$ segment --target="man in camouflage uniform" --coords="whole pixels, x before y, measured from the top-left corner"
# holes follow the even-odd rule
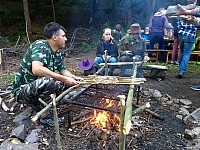
[[[66,32],[65,28],[55,22],[51,22],[44,27],[44,35],[47,40],[38,40],[31,44],[21,63],[19,68],[16,74],[15,79],[13,82],[13,87],[12,92],[15,99],[17,101],[20,103],[27,104],[31,107],[36,111],[40,111],[42,108],[40,102],[37,100],[40,98],[45,101],[50,100],[50,94],[56,93],[69,87],[77,84],[79,80],[82,80],[82,78],[76,76],[67,71],[62,59],[60,49],[65,47],[65,43],[67,40],[65,32]],[[41,122],[48,123],[49,125],[53,125],[53,119],[51,114],[41,117]],[[59,121],[62,123],[62,120]]]
[[[149,60],[149,58],[146,49],[145,39],[143,39],[140,35],[140,34],[142,31],[139,24],[137,23],[131,25],[129,30],[127,30],[127,32],[128,34],[123,37],[120,43],[119,48],[120,54],[119,61],[122,62],[133,62],[133,58],[135,55],[138,59],[138,61],[145,61]],[[125,70],[131,68],[132,68],[133,65],[124,65],[123,67],[122,65],[120,76],[128,76],[125,74]],[[143,77],[141,67],[138,67],[137,70],[137,77]]]

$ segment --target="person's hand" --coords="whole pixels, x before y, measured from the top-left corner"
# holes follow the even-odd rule
[[[126,55],[133,55],[131,51],[126,51]]]
[[[74,86],[74,85],[78,84],[78,80],[77,82],[74,78],[70,77],[65,77],[65,80],[63,81],[66,85],[70,86]]]
[[[195,19],[195,17],[193,16],[189,16],[191,17],[188,17],[181,20],[186,23],[190,23],[193,24]]]
[[[84,79],[82,77],[74,76],[74,79],[78,81],[83,81]]]
[[[184,7],[179,4],[178,3],[178,7],[179,11],[176,13],[172,15],[180,16],[178,15],[183,15],[190,14],[191,10],[188,10],[184,8]]]
[[[144,56],[144,60],[145,62],[150,60],[151,59],[147,56]]]
[[[108,61],[111,57],[112,56],[107,55],[107,59]],[[102,54],[102,58],[105,60],[106,59],[104,54],[103,56]]]

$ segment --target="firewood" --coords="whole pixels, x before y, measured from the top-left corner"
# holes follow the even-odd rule
[[[88,124],[84,124],[86,125],[81,129],[77,135],[78,137],[84,129],[89,125],[90,125],[90,122],[86,123]],[[90,119],[91,119],[91,118],[90,117]]]
[[[86,122],[92,119],[92,116],[89,117],[83,120],[80,120],[72,122],[71,125],[81,124],[82,123]]]

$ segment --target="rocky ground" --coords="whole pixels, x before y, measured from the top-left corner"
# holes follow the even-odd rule
[[[191,126],[184,124],[183,120],[177,118],[176,115],[178,110],[174,108],[176,103],[170,104],[163,104],[160,100],[160,98],[153,98],[150,96],[152,100],[150,102],[152,107],[149,109],[159,114],[165,118],[164,120],[160,120],[153,117],[149,117],[149,114],[141,114],[141,118],[145,119],[146,126],[149,130],[141,128],[138,130],[140,134],[139,138],[134,138],[133,132],[127,139],[127,149],[146,149],[150,150],[161,149],[182,149],[188,146],[188,142],[183,136],[185,129],[191,129]],[[187,106],[188,111],[191,113],[195,110],[200,107],[199,99],[200,95],[199,91],[194,91],[189,88],[194,84],[200,83],[200,74],[197,74],[189,72],[186,73],[183,79],[176,78],[177,71],[172,70],[166,71],[166,76],[165,80],[153,79],[149,77],[149,71],[145,71],[145,76],[147,80],[142,86],[142,90],[150,91],[148,89],[155,89],[161,92],[162,95],[167,95],[174,99],[186,99],[191,101],[192,105]],[[118,149],[117,140],[111,136],[114,136],[118,134],[114,133],[108,138],[104,141],[95,137],[99,137],[93,132],[87,136],[85,132],[89,132],[92,130],[92,126],[88,126],[82,134],[80,134],[80,137],[70,136],[69,131],[66,126],[60,128],[61,134],[61,141],[64,149],[84,149],[88,150],[97,149]],[[13,112],[6,112],[0,107],[0,126],[1,130],[0,135],[0,144],[4,141],[9,138],[14,128],[13,120],[15,116],[24,110],[24,108],[20,109],[19,107],[15,107],[18,109]],[[56,149],[56,143],[54,131],[53,133],[54,128],[43,126],[39,135],[39,149]],[[65,59],[65,63],[70,71],[75,73],[82,76],[82,72],[76,65],[84,56],[90,59],[94,59],[95,53],[94,51],[90,51],[86,53],[81,53],[73,55]],[[16,59],[16,57],[10,57],[6,65],[6,70],[1,70],[0,88],[4,90],[10,86],[12,82],[7,82],[3,80],[2,76],[6,74],[11,74],[15,72],[19,65],[20,58]],[[61,112],[65,110],[70,108],[75,116],[85,112],[85,109],[77,106],[71,105],[62,106]],[[4,100],[9,107],[13,103],[9,103],[6,101],[12,97],[9,96],[3,97],[3,102]],[[30,125],[29,130],[34,129],[40,124],[37,123]],[[144,98],[144,96],[141,96],[141,102],[149,101],[149,97]],[[75,127],[80,129],[86,124],[83,124]],[[107,141],[106,145],[105,141]]]

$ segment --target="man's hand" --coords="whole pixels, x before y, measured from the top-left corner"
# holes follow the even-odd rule
[[[131,51],[126,51],[126,55],[133,55]]]
[[[178,3],[178,7],[179,11],[178,12],[174,14],[172,14],[176,16],[183,15],[191,14],[191,10],[188,10],[184,8],[184,7],[179,4]]]
[[[79,82],[74,79],[70,77],[64,77],[66,78],[62,81],[67,85],[69,86],[73,86],[77,84],[79,84],[77,83]]]
[[[112,56],[107,55],[107,59],[108,61],[111,57]],[[103,56],[102,54],[102,58],[105,60],[106,59],[104,54]]]
[[[73,78],[78,81],[82,81],[85,80],[81,77],[75,76],[75,74]]]
[[[193,16],[192,16],[182,19],[183,22],[193,24],[195,19],[195,17]]]
[[[147,56],[144,56],[144,60],[145,62],[150,60],[151,59]]]

